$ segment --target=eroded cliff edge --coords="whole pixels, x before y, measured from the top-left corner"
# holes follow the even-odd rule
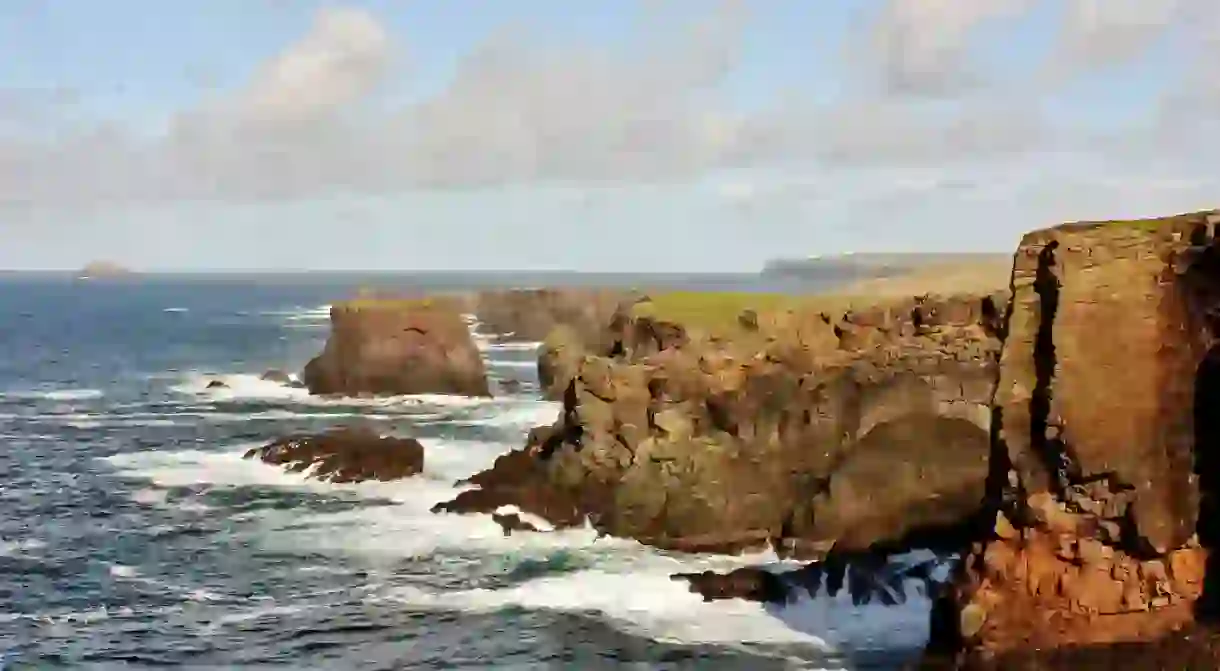
[[[509,504],[559,525],[590,522],[602,532],[677,550],[737,551],[770,543],[784,553],[818,556],[831,546],[868,547],[877,541],[959,524],[979,509],[987,467],[990,399],[999,344],[995,330],[1006,295],[994,293],[900,299],[861,309],[803,307],[785,311],[747,312],[732,318],[731,333],[670,319],[664,301],[642,300],[617,312],[597,349],[584,347],[553,375],[564,407],[554,426],[536,428],[526,449],[503,456],[493,468],[471,479],[478,487],[439,507],[437,511],[490,512]]]
[[[1016,253],[1012,277],[1012,300],[993,404],[992,484],[986,501],[995,520],[990,533],[974,545],[960,566],[952,589],[937,606],[933,621],[933,650],[963,652],[975,659],[1026,648],[1053,648],[1153,640],[1194,625],[1207,614],[1210,594],[1209,551],[1216,544],[1216,493],[1220,447],[1220,349],[1216,348],[1220,311],[1220,253],[1214,235],[1217,212],[1203,212],[1156,220],[1071,224],[1026,235]]]

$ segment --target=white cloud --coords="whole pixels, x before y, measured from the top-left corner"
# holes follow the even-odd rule
[[[1032,0],[888,0],[871,28],[871,37],[864,58],[877,68],[877,74],[885,91],[893,94],[942,95],[955,93],[979,84],[980,74],[971,68],[970,50],[979,28],[993,22],[1018,16],[1033,5]]]
[[[848,86],[848,96],[833,103],[805,104],[777,97],[772,105],[745,113],[733,108],[718,89],[740,56],[744,3],[726,2],[683,29],[654,31],[661,39],[638,39],[617,48],[547,44],[528,34],[501,33],[461,61],[451,82],[433,97],[402,109],[386,109],[374,95],[395,71],[399,48],[373,14],[349,9],[322,10],[308,32],[264,64],[253,64],[247,84],[175,117],[164,137],[140,140],[118,127],[106,126],[53,137],[0,135],[0,203],[19,208],[195,199],[226,200],[302,199],[342,191],[369,193],[535,182],[642,183],[696,179],[720,170],[780,166],[794,170],[890,168],[923,171],[930,166],[987,165],[1068,151],[1156,150],[1160,137],[1147,130],[1101,141],[1065,132],[1043,113],[1044,90],[975,87],[988,77],[970,57],[983,28],[1026,17],[1038,0],[888,0],[856,45],[866,57],[843,74],[882,85],[864,95]],[[1214,14],[1213,0],[1064,0],[1055,52],[1087,69],[1135,58],[1169,30]],[[822,185],[773,189],[748,176],[721,190],[727,201],[752,204],[768,198],[806,203],[837,197]],[[1199,59],[1194,98],[1220,100],[1213,60]]]

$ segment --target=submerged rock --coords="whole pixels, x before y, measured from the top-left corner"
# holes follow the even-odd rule
[[[275,383],[287,386],[293,384],[294,380],[288,373],[278,369],[270,369],[263,373],[260,377],[261,380]]]
[[[416,475],[424,469],[424,448],[417,440],[409,438],[384,437],[374,431],[363,428],[339,428],[319,434],[288,436],[245,452],[244,458],[260,460],[271,465],[282,466],[292,472],[310,471],[310,476],[319,480],[340,483],[351,483],[369,480],[391,481]]]
[[[303,381],[311,393],[325,395],[397,395],[430,393],[472,396],[490,396],[484,363],[457,303],[443,299],[403,300],[353,300],[331,308],[331,332],[323,352],[308,363],[303,374]]]

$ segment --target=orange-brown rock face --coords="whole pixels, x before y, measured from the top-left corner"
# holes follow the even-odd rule
[[[322,353],[309,362],[304,371],[303,380],[312,394],[364,394],[391,395],[429,393],[487,396],[489,392],[483,361],[458,307],[442,299],[427,300],[358,300],[331,307],[331,334]]]
[[[1207,381],[1215,306],[1220,305],[1220,264],[1209,233],[1217,215],[1201,213],[1154,221],[1067,225],[1026,235],[1015,258],[1011,311],[993,406],[996,419],[990,501],[998,511],[993,537],[977,544],[963,564],[948,619],[934,619],[934,639],[945,633],[976,653],[992,654],[1031,646],[1043,648],[1152,640],[1192,624],[1203,589],[1211,522],[1199,516],[1211,506],[1216,430],[1211,428],[1216,381]]]

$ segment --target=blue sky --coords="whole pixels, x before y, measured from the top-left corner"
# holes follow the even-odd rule
[[[326,268],[419,269],[753,270],[771,257],[856,251],[1011,249],[1022,231],[1063,220],[1149,215],[1218,205],[1206,155],[1220,148],[1217,28],[1220,8],[1213,0],[824,0],[443,1],[429,0],[332,3],[278,0],[115,0],[105,3],[47,0],[6,8],[0,20],[0,268],[70,268],[101,257],[149,270]]]

